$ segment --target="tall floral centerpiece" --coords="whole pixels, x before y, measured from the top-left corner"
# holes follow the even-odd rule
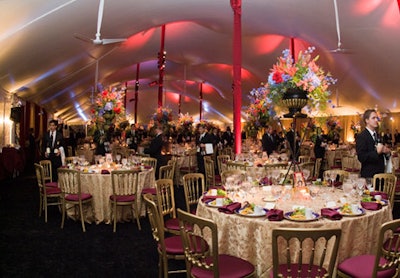
[[[168,125],[173,119],[172,110],[168,108],[164,107],[158,107],[153,115],[152,119],[156,122],[162,125]]]
[[[104,128],[107,130],[120,116],[121,118],[125,111],[123,104],[124,91],[114,90],[108,91],[110,90],[105,90],[99,93],[96,98],[92,109],[92,113],[94,120],[97,124],[100,123],[104,123]]]
[[[178,116],[177,127],[178,131],[184,135],[186,137],[192,135],[193,131],[193,117],[187,113],[186,114],[180,113]]]
[[[265,87],[261,87],[254,89],[250,92],[249,96],[250,100],[250,104],[245,111],[247,116],[247,120],[244,128],[248,136],[252,138],[256,138],[257,134],[258,134],[259,130],[266,126],[269,121],[276,115],[271,99],[268,98],[268,89]]]
[[[305,105],[309,111],[315,110],[319,111],[327,109],[327,104],[332,103],[329,99],[330,93],[328,87],[337,81],[331,77],[330,73],[325,73],[323,69],[317,65],[318,56],[313,58],[312,54],[316,47],[309,47],[305,52],[300,51],[296,61],[289,50],[285,49],[282,56],[278,57],[278,61],[273,66],[269,74],[267,84],[263,85],[268,89],[268,97],[274,105],[278,106],[282,104],[289,109],[289,113],[284,115],[286,117],[303,117],[306,116],[300,112]]]
[[[155,110],[157,111],[152,115],[152,121],[153,119],[155,125],[161,125],[163,129],[165,135],[168,135],[170,131],[170,128],[174,125],[173,120],[173,116],[172,109],[165,107],[159,107]]]

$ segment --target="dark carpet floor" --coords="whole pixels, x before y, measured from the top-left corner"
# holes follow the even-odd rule
[[[66,221],[64,229],[60,229],[61,215],[56,207],[49,207],[48,223],[44,223],[44,217],[38,218],[39,200],[38,191],[34,175],[26,175],[13,179],[0,182],[0,277],[154,277],[158,277],[158,256],[147,218],[141,218],[142,230],[138,230],[136,223],[121,223],[117,225],[117,232],[113,234],[111,225],[101,224],[86,224],[87,232],[82,232],[80,222]],[[175,192],[177,207],[183,208],[183,190],[181,186]],[[184,263],[170,261],[170,268],[184,268]],[[400,210],[397,202],[394,211],[394,218],[399,218]],[[183,274],[170,276],[173,277],[185,277]]]
[[[49,207],[48,223],[44,223],[44,216],[38,218],[39,202],[37,184],[33,175],[27,175],[10,180],[1,181],[0,192],[0,277],[154,277],[158,277],[158,256],[155,243],[152,237],[148,218],[141,218],[142,230],[138,230],[136,223],[117,223],[117,233],[112,233],[112,225],[100,224],[86,224],[86,233],[82,232],[80,223],[67,219],[64,228],[60,229],[61,217],[57,207]],[[183,188],[178,188],[176,194],[178,208],[183,206]],[[177,263],[170,261],[170,268],[184,268],[184,263]],[[183,274],[170,276],[173,277],[185,277]]]

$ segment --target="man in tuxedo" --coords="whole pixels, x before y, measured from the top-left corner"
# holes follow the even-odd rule
[[[159,174],[159,168],[165,164],[163,158],[161,151],[162,151],[163,143],[163,131],[161,126],[156,124],[155,128],[154,133],[155,131],[155,136],[151,141],[149,147],[144,150],[144,154],[148,154],[152,157],[157,159],[157,166],[155,170],[155,177],[158,178]]]
[[[206,144],[211,144],[212,146],[213,140],[213,136],[207,132],[207,128],[203,125],[198,125],[198,130],[199,136],[196,141],[197,151],[197,158],[198,172],[203,174],[205,175],[204,155],[205,156],[213,154],[211,153],[207,153],[206,150]]]
[[[51,120],[49,123],[49,127],[48,132],[46,132],[43,139],[42,150],[43,156],[51,161],[52,167],[52,175],[53,181],[57,181],[58,179],[57,169],[62,166],[61,154],[59,148],[64,145],[62,132],[57,131],[58,120]]]
[[[104,156],[107,151],[106,150],[106,146],[110,145],[109,144],[109,139],[108,141],[106,130],[104,130],[104,124],[102,123],[98,123],[97,128],[94,133],[93,138],[93,139],[96,144],[96,155],[100,155]]]
[[[358,134],[356,142],[356,150],[358,159],[361,163],[361,177],[368,178],[372,178],[375,174],[380,173],[384,173],[385,167],[385,159],[389,159],[391,150],[388,146],[382,144],[379,140],[379,136],[377,132],[379,123],[378,115],[374,109],[369,109],[364,112],[363,117],[366,127],[362,132]]]
[[[268,156],[273,152],[277,150],[277,142],[272,133],[272,127],[268,125],[266,126],[266,130],[262,137],[262,146],[263,152],[267,152]]]

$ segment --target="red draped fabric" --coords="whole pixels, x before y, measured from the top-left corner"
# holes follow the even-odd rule
[[[241,104],[242,106],[241,97],[242,94],[241,89],[241,81],[242,53],[241,22],[241,0],[231,0],[230,2],[234,15],[233,47],[233,120],[233,124],[235,140],[235,145],[234,147],[235,153],[241,153]]]

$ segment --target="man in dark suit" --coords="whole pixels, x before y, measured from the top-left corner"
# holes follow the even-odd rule
[[[266,128],[265,132],[262,137],[262,146],[263,152],[267,152],[268,155],[277,150],[277,142],[272,133],[272,127],[267,125]]]
[[[206,148],[206,144],[211,144],[211,149],[212,147],[213,139],[212,135],[208,133],[206,126],[202,125],[198,125],[198,130],[199,136],[196,141],[197,151],[197,160],[198,172],[204,174],[205,176],[204,156],[210,155],[213,153],[207,153]]]
[[[64,144],[63,140],[63,136],[61,132],[57,131],[58,120],[51,120],[49,123],[49,130],[44,135],[42,147],[42,153],[45,158],[50,160],[52,165],[52,175],[53,181],[57,181],[58,178],[57,169],[62,166],[62,162],[61,158],[60,147]]]
[[[151,141],[149,147],[144,150],[144,154],[148,154],[152,157],[157,159],[157,165],[155,175],[158,179],[159,173],[159,168],[165,164],[163,158],[161,151],[162,151],[163,143],[163,134],[162,136],[163,131],[161,126],[156,124],[155,128],[154,133],[155,131],[155,136]]]
[[[379,136],[377,133],[379,122],[378,116],[375,110],[369,109],[364,112],[363,117],[366,127],[362,132],[358,134],[356,142],[356,150],[358,159],[361,163],[361,177],[368,178],[372,178],[375,174],[380,173],[384,173],[385,167],[385,159],[389,159],[391,150],[388,146],[384,145],[379,142]]]

